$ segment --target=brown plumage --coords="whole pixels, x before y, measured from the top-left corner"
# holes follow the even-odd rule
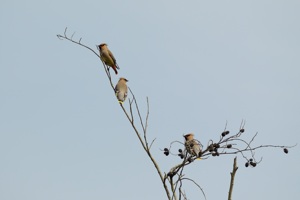
[[[194,140],[194,135],[193,133],[189,133],[189,134],[184,135],[185,141],[185,147],[188,153],[193,156],[200,157],[201,155],[200,156],[201,151],[201,147],[199,143],[195,138]]]
[[[118,73],[117,69],[120,69],[117,64],[116,61],[116,60],[111,51],[108,49],[107,44],[103,43],[99,45],[98,48],[100,52],[100,57],[101,59],[107,66],[112,67],[115,72],[115,74],[119,74]]]

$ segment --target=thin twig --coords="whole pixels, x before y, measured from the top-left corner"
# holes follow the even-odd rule
[[[138,114],[140,121],[143,131],[144,133],[145,131],[145,129],[143,121],[140,113],[136,98],[135,97],[135,96],[130,88],[129,89],[129,90],[133,97],[133,100],[135,104]]]
[[[147,112],[146,116],[145,129],[145,136],[147,131],[148,126],[149,112],[150,108],[149,110],[149,99],[147,96],[146,100],[147,98]]]
[[[79,42],[78,42],[74,40],[73,41],[73,37],[75,33],[75,31],[72,35],[70,39],[67,35],[67,28],[66,26],[64,33],[64,35],[63,36],[59,34],[58,33],[57,37],[62,40],[65,39],[72,42],[73,43],[77,44],[85,48],[86,48],[91,51],[100,59],[101,59],[99,54],[91,48],[81,43],[81,39],[83,38],[80,38]],[[113,82],[112,84],[111,76],[104,62],[102,62],[103,64],[103,66],[109,80],[110,84],[112,88],[113,89],[114,89]]]
[[[130,112],[131,116],[131,123],[134,123],[134,120],[132,106],[133,100],[128,99],[129,103]]]
[[[174,188],[173,177],[170,177],[170,182],[172,193],[172,200],[174,199],[177,200],[178,199],[176,193],[176,188]]]
[[[156,139],[155,137],[150,144],[149,149],[150,150],[153,144]]]
[[[201,191],[205,199],[206,200],[206,196],[203,189],[202,189],[200,185],[193,180],[189,178],[182,178],[182,180],[188,180],[194,183]]]

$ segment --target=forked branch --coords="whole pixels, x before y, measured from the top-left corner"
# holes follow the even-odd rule
[[[133,96],[133,100],[129,101],[129,114],[121,102],[120,106],[131,125],[143,148],[148,156],[152,162],[160,178],[164,188],[167,196],[169,200],[171,200],[171,196],[169,190],[169,189],[164,180],[164,177],[157,163],[152,155],[150,151],[150,149],[155,139],[151,141],[150,147],[147,140],[147,131],[149,115],[149,101],[147,97],[147,112],[146,119],[145,123],[143,122],[139,107],[136,99],[131,89],[129,88],[130,92]],[[73,39],[75,33],[74,33],[69,37],[67,34],[67,29],[66,27],[63,35],[58,34],[57,37],[62,40],[64,39],[71,42],[81,46],[91,51],[92,52],[100,59],[100,55],[95,51],[91,48],[86,45],[81,43],[82,38],[81,38],[77,41]],[[135,124],[134,116],[133,111],[133,103],[134,103],[142,129],[143,137],[141,135]],[[112,82],[111,76],[107,66],[106,66],[104,62],[102,62],[104,69],[109,80],[110,85],[114,93],[114,86]]]

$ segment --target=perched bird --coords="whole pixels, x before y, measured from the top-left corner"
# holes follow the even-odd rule
[[[118,82],[116,86],[115,87],[115,93],[117,98],[119,102],[119,103],[123,103],[125,100],[127,96],[128,88],[126,84],[126,82],[127,82],[129,81],[125,78],[123,78],[121,77]]]
[[[201,146],[199,142],[195,139],[194,140],[194,135],[193,133],[189,133],[189,134],[184,135],[185,141],[185,147],[188,153],[193,156],[200,157],[201,151]]]
[[[116,62],[116,60],[113,55],[111,51],[108,49],[107,44],[103,43],[99,45],[98,48],[100,52],[100,57],[101,59],[107,66],[112,67],[115,72],[115,74],[118,74],[117,69],[120,69]]]

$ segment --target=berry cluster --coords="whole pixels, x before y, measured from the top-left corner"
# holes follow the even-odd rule
[[[182,159],[184,158],[184,155],[182,149],[179,149],[178,152],[179,152],[178,156]]]
[[[220,147],[221,146],[217,143],[215,143],[211,144],[208,148],[209,152],[213,153],[212,154],[212,156],[219,156],[219,154],[218,150]]]
[[[245,163],[245,167],[249,167],[250,164],[252,167],[256,167],[257,163],[253,161],[252,157],[250,160],[249,158],[249,161]]]
[[[168,148],[164,148],[164,153],[167,157],[169,154],[170,153]]]
[[[222,134],[222,137],[224,137],[230,133],[229,131],[223,131],[225,132],[222,132],[221,136]]]

